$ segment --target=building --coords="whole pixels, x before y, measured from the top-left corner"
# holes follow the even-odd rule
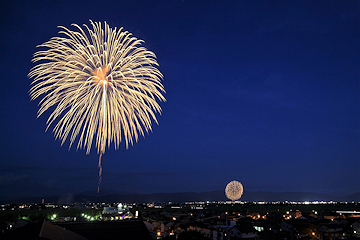
[[[120,203],[116,206],[118,207],[104,207],[102,213],[102,217],[107,220],[117,220],[128,219],[133,218],[133,214],[129,211],[129,207]]]
[[[360,222],[355,222],[351,225],[352,231],[352,233],[354,237],[359,238],[360,238]]]
[[[236,225],[232,227],[228,230],[228,235],[230,238],[231,239],[257,239],[258,237],[258,233],[254,228],[254,227],[248,224],[244,224],[242,225]]]

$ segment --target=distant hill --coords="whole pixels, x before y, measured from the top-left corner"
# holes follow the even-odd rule
[[[193,201],[228,201],[223,191],[218,190],[218,191],[203,192],[199,193],[193,192],[165,193],[139,194],[124,193],[116,194],[109,194],[109,191],[104,194],[99,194],[99,195],[92,193],[74,195],[70,194],[63,196],[53,196],[45,197],[45,202],[50,202],[63,204],[93,202],[104,202],[108,203],[117,202],[135,202],[139,203],[158,202],[170,202],[179,203]],[[360,192],[345,196],[334,196],[309,192],[267,192],[263,191],[255,192],[245,191],[240,201],[264,201],[268,202],[281,201],[350,201],[360,202]],[[41,198],[23,198],[21,199],[15,199],[12,201],[5,201],[8,203],[40,203]]]

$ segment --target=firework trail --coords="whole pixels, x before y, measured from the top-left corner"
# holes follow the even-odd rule
[[[85,148],[88,155],[94,141],[99,157],[99,178],[98,193],[102,176],[101,158],[105,151],[113,143],[116,150],[121,142],[125,142],[126,148],[152,129],[152,121],[158,123],[155,114],[161,112],[161,108],[156,100],[165,101],[163,94],[165,91],[161,82],[163,76],[159,70],[155,54],[141,45],[143,41],[133,37],[131,33],[116,28],[112,29],[105,21],[103,28],[101,22],[94,22],[90,21],[92,29],[84,24],[84,29],[76,24],[71,24],[77,29],[73,31],[61,26],[59,33],[65,35],[64,37],[53,37],[48,41],[38,46],[47,49],[37,51],[31,61],[39,63],[33,67],[28,75],[33,80],[30,92],[31,99],[42,98],[39,104],[38,117],[51,107],[55,108],[48,118],[46,130],[54,123],[53,131],[56,139],[60,139],[63,146],[66,139],[70,140],[69,150],[75,141],[78,148]]]

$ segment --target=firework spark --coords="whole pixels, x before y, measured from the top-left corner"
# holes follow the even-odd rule
[[[60,35],[64,33],[65,37],[54,37],[39,46],[47,49],[35,52],[32,62],[40,62],[30,70],[29,77],[33,79],[30,95],[32,100],[42,97],[38,113],[38,117],[50,108],[55,107],[47,121],[47,130],[51,124],[55,124],[53,131],[56,139],[60,139],[63,146],[66,139],[70,140],[69,150],[77,140],[77,148],[85,148],[88,155],[94,141],[99,155],[99,184],[100,186],[102,173],[101,156],[112,142],[117,150],[121,142],[125,142],[126,148],[138,140],[139,136],[151,131],[152,121],[157,122],[155,114],[161,112],[161,108],[156,100],[165,101],[163,94],[165,92],[161,81],[163,76],[157,67],[156,55],[141,45],[143,41],[133,37],[131,33],[116,28],[112,29],[105,21],[103,29],[101,22],[91,22],[92,29],[84,24],[84,29],[76,24],[72,24],[78,31],[73,31],[61,26]]]

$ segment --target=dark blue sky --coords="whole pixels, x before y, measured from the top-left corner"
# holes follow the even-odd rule
[[[360,32],[359,1],[154,1],[150,0],[136,1],[107,0],[97,1],[12,1],[2,4],[0,11],[0,45],[1,113],[0,126],[1,142],[0,195],[2,199],[24,196],[45,196],[97,190],[98,176],[96,148],[87,156],[84,150],[68,149],[69,141],[63,146],[55,140],[51,130],[45,132],[46,122],[49,112],[37,119],[38,101],[30,101],[28,94],[31,81],[26,76],[33,65],[30,61],[37,45],[59,35],[57,26],[71,27],[72,23],[89,24],[89,20],[107,22],[113,27],[122,27],[138,38],[145,40],[145,47],[156,53],[164,79],[167,102],[162,103],[163,114],[158,116],[159,125],[154,125],[151,133],[127,150],[122,146],[119,150],[109,149],[103,157],[103,178],[101,190],[109,190],[140,193],[221,190],[232,180],[242,181],[245,191],[308,191],[338,195],[345,195],[360,191],[360,131],[359,46]]]

